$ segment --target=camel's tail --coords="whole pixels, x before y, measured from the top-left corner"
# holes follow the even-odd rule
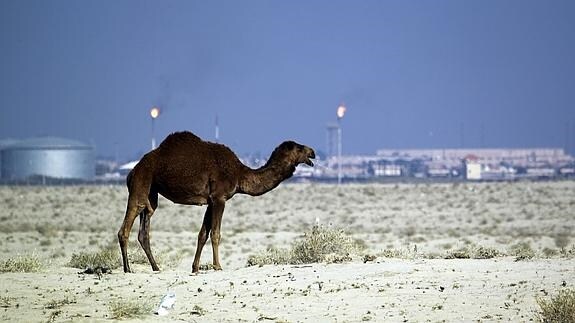
[[[128,174],[126,178],[126,184],[128,188],[128,190],[131,186],[134,174],[134,169],[132,169]]]

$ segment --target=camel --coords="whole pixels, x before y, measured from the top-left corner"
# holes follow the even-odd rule
[[[124,273],[131,272],[127,255],[127,250],[129,235],[135,219],[140,215],[140,224],[138,240],[148,259],[153,271],[160,271],[150,249],[150,220],[158,205],[158,193],[176,204],[193,205],[207,205],[201,228],[198,235],[196,250],[191,273],[198,273],[201,253],[209,235],[211,239],[213,254],[213,269],[222,270],[219,257],[220,229],[225,203],[237,193],[259,196],[275,188],[283,181],[291,177],[299,164],[303,163],[312,166],[315,153],[312,148],[290,141],[283,142],[273,151],[267,163],[258,169],[252,169],[244,165],[232,151],[224,145],[205,141],[190,132],[185,131],[172,133],[155,149],[144,155],[143,157],[127,176],[127,185],[129,193],[126,212],[118,236],[122,256]]]

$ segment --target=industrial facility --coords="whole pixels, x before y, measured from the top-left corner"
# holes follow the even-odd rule
[[[41,137],[22,140],[6,140],[1,142],[0,149],[0,178],[4,181],[14,181],[23,180],[35,177],[62,179],[74,179],[89,180],[93,178],[95,173],[95,156],[93,146],[75,140],[53,137]]]
[[[376,155],[362,156],[345,155],[340,157],[336,156],[328,156],[326,160],[321,160],[315,163],[318,167],[303,170],[299,174],[304,177],[311,177],[328,179],[337,177],[340,162],[343,176],[347,180],[370,180],[399,178],[413,178],[458,179],[475,181],[496,180],[542,179],[575,177],[575,158],[566,153],[564,149],[558,148],[507,148],[503,149],[497,148],[483,149],[384,149],[378,150]]]
[[[575,158],[560,148],[509,148],[449,149],[379,149],[375,155],[341,155],[339,124],[330,127],[329,154],[322,159],[318,158],[315,163],[317,167],[298,167],[294,177],[297,179],[333,182],[350,181],[376,181],[461,180],[477,181],[570,178],[575,178]],[[0,139],[0,183],[51,184],[85,182],[124,182],[126,174],[133,168],[137,161],[121,165],[116,161],[95,159],[95,151],[93,146],[75,140],[52,137],[41,137],[21,140],[9,139]],[[261,167],[267,160],[246,155],[242,160],[249,167]]]

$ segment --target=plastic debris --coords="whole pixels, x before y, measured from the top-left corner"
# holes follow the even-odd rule
[[[176,301],[176,295],[174,291],[168,291],[166,295],[163,296],[156,312],[157,315],[162,316],[169,314],[169,310],[173,309]]]

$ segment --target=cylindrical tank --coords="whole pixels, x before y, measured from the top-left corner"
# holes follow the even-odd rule
[[[56,178],[75,179],[90,179],[94,177],[95,167],[94,151],[93,147],[74,140],[51,137],[43,137],[23,140],[2,149],[1,157],[1,175],[3,179],[11,180],[24,179],[33,176],[43,176]]]
[[[1,159],[3,149],[14,144],[18,142],[17,140],[13,139],[0,139],[0,178],[2,178],[2,157]]]

